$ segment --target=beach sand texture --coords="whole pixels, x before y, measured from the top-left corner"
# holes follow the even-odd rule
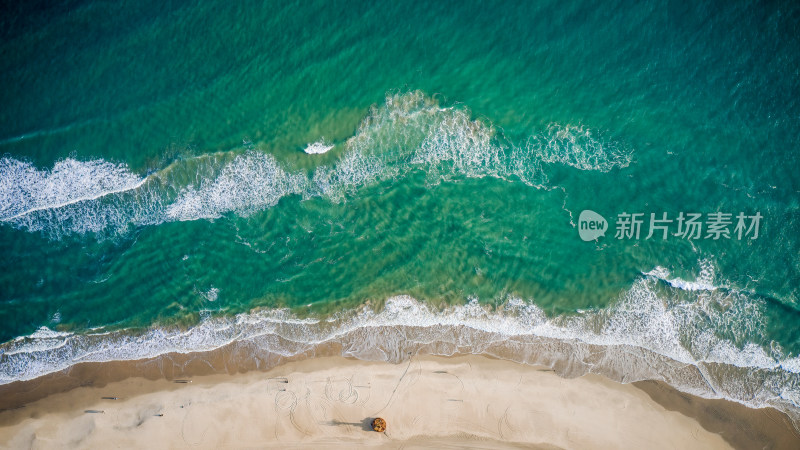
[[[473,356],[448,358],[421,356],[399,365],[334,357],[315,358],[281,365],[267,372],[195,377],[190,383],[132,378],[99,387],[84,387],[47,397],[22,408],[1,413],[0,441],[6,448],[43,448],[66,447],[93,448],[238,448],[303,446],[321,448],[361,445],[411,448],[446,447],[502,448],[512,446],[543,448],[732,448],[720,435],[705,430],[698,422],[676,411],[668,411],[639,388],[591,375],[575,379],[563,379],[547,369]],[[371,431],[370,423],[375,416],[385,418],[389,426],[384,434]]]

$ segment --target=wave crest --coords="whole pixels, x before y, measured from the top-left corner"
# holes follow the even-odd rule
[[[528,148],[537,155],[543,162],[564,164],[582,170],[608,172],[616,168],[624,168],[629,166],[633,159],[632,151],[619,143],[604,139],[596,132],[582,126],[550,124],[544,132],[532,136],[528,142]]]
[[[800,358],[785,354],[773,343],[766,348],[754,342],[764,342],[763,302],[738,292],[712,291],[687,291],[666,285],[651,276],[642,276],[609,308],[550,318],[533,303],[513,298],[494,310],[475,301],[438,310],[407,296],[390,297],[379,312],[367,306],[318,318],[299,318],[286,309],[262,310],[230,317],[209,317],[187,330],[161,327],[138,333],[130,330],[89,334],[54,333],[43,330],[0,346],[0,383],[30,379],[67,368],[76,363],[147,359],[174,352],[183,353],[210,351],[233,344],[247,364],[272,361],[276,355],[289,356],[312,353],[322,346],[337,345],[343,355],[364,359],[399,362],[418,352],[442,355],[483,354],[525,363],[548,365],[569,378],[595,372],[618,381],[661,380],[681,390],[708,398],[725,398],[753,407],[771,406],[786,412],[796,420],[800,420]]]
[[[95,200],[107,195],[111,195],[135,189],[143,184],[145,179],[133,173],[123,164],[116,164],[101,160],[80,161],[70,158],[56,162],[51,170],[38,170],[31,163],[5,157],[0,159],[0,220],[7,221],[42,210],[62,208],[79,202]]]
[[[409,93],[388,95],[383,106],[373,106],[354,135],[345,142],[342,156],[334,164],[318,167],[310,174],[290,171],[280,165],[274,157],[252,150],[204,155],[179,161],[146,177],[134,174],[125,165],[96,160],[82,162],[70,159],[57,162],[51,170],[39,170],[29,163],[9,158],[0,159],[0,220],[18,228],[43,232],[56,240],[67,234],[95,233],[100,236],[121,233],[131,227],[160,224],[164,222],[216,218],[229,212],[245,215],[274,206],[284,197],[298,194],[304,198],[324,196],[336,202],[367,184],[401,178],[415,169],[426,172],[430,183],[435,184],[457,177],[492,177],[507,180],[517,180],[536,188],[547,187],[547,178],[541,162],[558,162],[584,170],[608,171],[613,167],[626,167],[631,158],[611,143],[593,140],[592,133],[584,128],[550,126],[545,134],[550,138],[533,137],[526,146],[514,146],[487,121],[473,119],[467,107],[442,107],[432,98],[419,91]]]

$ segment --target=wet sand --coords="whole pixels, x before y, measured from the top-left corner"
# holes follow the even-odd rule
[[[800,439],[785,416],[772,409],[754,410],[729,402],[701,399],[683,394],[661,383],[642,382],[631,385],[617,383],[595,374],[567,380],[546,369],[478,356],[441,357],[416,356],[401,364],[362,361],[335,356],[328,356],[288,362],[266,371],[191,376],[186,383],[176,383],[174,379],[131,377],[119,381],[97,380],[93,384],[49,395],[0,413],[0,444],[12,448],[78,447],[83,448],[133,447],[196,448],[267,447],[349,447],[361,445],[413,448],[448,447],[506,448],[510,446],[546,448],[798,448]],[[368,425],[374,416],[386,419],[389,425],[385,433],[373,432]],[[130,370],[129,363],[105,363],[107,375]],[[27,393],[47,391],[47,383],[29,384]],[[4,391],[6,406],[11,401]]]

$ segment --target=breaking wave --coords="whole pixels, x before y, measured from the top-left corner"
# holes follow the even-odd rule
[[[544,132],[533,136],[529,139],[528,146],[543,162],[564,164],[582,170],[587,170],[607,172],[615,168],[623,168],[629,166],[632,161],[632,152],[619,143],[600,138],[596,132],[582,126],[550,124]]]
[[[334,148],[334,145],[327,144],[324,140],[320,140],[320,141],[309,144],[304,150],[305,153],[310,154],[323,154],[329,151]]]
[[[663,281],[676,288],[691,291],[713,291],[720,288],[713,284],[714,271],[712,263],[707,260],[700,261],[701,270],[700,274],[695,281],[687,281],[680,278],[670,278],[670,273],[668,269],[659,266],[652,270],[643,274]]]
[[[83,334],[57,333],[43,328],[32,335],[15,339],[0,346],[0,383],[32,379],[79,363],[147,359],[174,352],[183,353],[210,351],[233,344],[243,367],[268,367],[276,358],[315,354],[315,350],[334,343],[344,356],[397,363],[418,352],[439,355],[482,354],[529,364],[547,365],[568,378],[594,372],[625,383],[643,380],[661,380],[682,391],[708,398],[726,398],[755,408],[770,406],[785,412],[800,424],[800,357],[785,354],[776,343],[754,344],[769,341],[764,337],[763,301],[739,292],[720,290],[686,290],[674,287],[653,276],[644,274],[631,285],[612,307],[550,318],[533,303],[512,297],[495,309],[474,301],[438,310],[407,296],[391,297],[378,312],[367,305],[327,317],[301,318],[284,309],[261,310],[235,316],[208,317],[190,329],[156,328],[144,331],[125,330]]]
[[[344,142],[342,156],[333,164],[318,167],[310,173],[285,169],[273,156],[253,150],[211,154],[178,161],[146,177],[133,173],[124,165],[101,160],[79,161],[68,159],[57,162],[51,170],[41,170],[26,162],[7,157],[0,160],[0,221],[28,231],[40,231],[55,239],[65,235],[95,233],[99,235],[122,233],[129,228],[166,222],[216,218],[230,212],[245,215],[274,206],[284,197],[296,195],[306,198],[324,196],[336,202],[367,184],[401,178],[411,171],[420,170],[428,174],[428,182],[435,184],[457,177],[489,177],[520,181],[533,187],[545,187],[548,180],[541,163],[561,163],[583,170],[605,171],[628,166],[632,155],[615,144],[595,139],[591,132],[582,128],[552,126],[520,147],[511,143],[488,122],[472,119],[470,109],[454,107],[442,108],[434,99],[416,91],[387,96],[383,105],[373,106],[353,136]],[[319,142],[309,146],[305,152],[318,153],[331,145]]]
[[[105,196],[117,194],[138,188],[145,182],[144,178],[130,172],[125,165],[107,162],[103,160],[79,161],[70,158],[56,162],[51,170],[38,170],[30,163],[5,157],[0,160],[0,219],[8,221],[41,211],[63,208],[77,203],[96,200]]]

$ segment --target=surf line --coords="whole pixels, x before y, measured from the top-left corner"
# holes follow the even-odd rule
[[[74,204],[86,201],[96,200],[105,196],[124,192],[137,189],[146,183],[152,175],[151,175],[144,178],[138,183],[132,186],[127,186],[123,188],[103,192],[96,195],[77,198],[59,204],[45,205],[24,211],[12,216],[0,218],[0,221],[7,222],[35,212],[50,209],[59,209]]]

